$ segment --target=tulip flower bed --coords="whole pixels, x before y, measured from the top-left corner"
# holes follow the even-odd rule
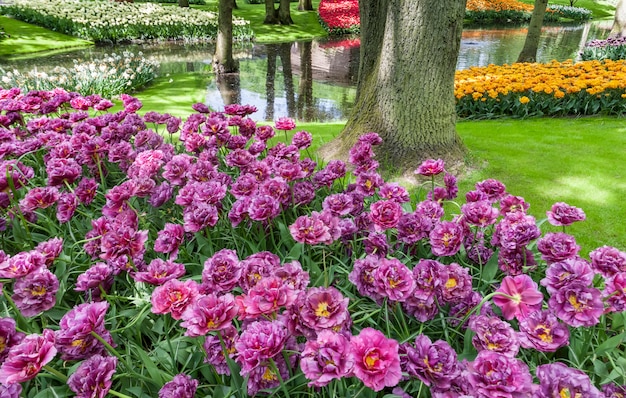
[[[585,47],[580,55],[582,60],[602,60],[606,59],[615,60],[626,60],[626,37],[611,37],[604,40],[593,40],[585,44]]]
[[[555,61],[546,64],[530,63],[517,63],[499,66],[474,67],[456,72],[455,87],[458,114],[462,117],[471,118],[489,118],[507,115],[520,117],[538,115],[588,115],[597,114],[620,115],[626,113],[626,61],[586,61],[575,63],[570,61],[560,62]]]
[[[9,397],[75,396],[80,397],[244,397],[250,395],[348,397],[459,397],[601,397],[624,393],[624,310],[626,306],[626,253],[607,245],[591,252],[589,260],[579,256],[575,237],[566,233],[567,225],[586,219],[582,209],[559,202],[546,212],[547,223],[526,214],[529,204],[492,178],[481,182],[459,202],[456,180],[441,160],[427,160],[415,171],[422,187],[412,196],[404,187],[381,178],[373,150],[382,140],[374,133],[364,134],[350,152],[349,165],[337,160],[318,166],[308,152],[313,135],[296,129],[293,120],[282,118],[273,126],[259,126],[247,116],[257,110],[250,106],[230,105],[222,112],[212,112],[200,103],[186,120],[155,112],[137,113],[143,104],[129,95],[120,95],[125,109],[111,114],[111,101],[96,95],[84,97],[61,89],[23,93],[16,88],[0,90],[0,275],[2,286],[0,325],[0,396]]]
[[[130,52],[124,52],[120,54],[113,53],[101,59],[94,59],[87,62],[74,61],[73,67],[69,68],[57,66],[48,71],[34,69],[24,74],[16,70],[6,71],[0,68],[0,80],[4,86],[13,87],[19,87],[22,91],[49,90],[59,87],[71,92],[76,92],[85,96],[95,94],[111,97],[127,92],[133,91],[145,85],[157,77],[159,63],[151,59],[144,58],[142,53],[134,54]]]
[[[0,7],[0,13],[11,16],[17,19],[70,35],[100,43],[115,43],[142,40],[172,40],[199,41],[214,40],[217,34],[217,13],[188,8],[163,6],[155,3],[138,3],[95,0],[11,0],[10,4],[6,4]],[[250,39],[253,35],[248,21],[233,17],[233,34],[236,39],[243,40]]]
[[[340,35],[360,32],[360,22],[359,5],[358,0],[321,0],[318,9],[318,16],[321,24],[328,33],[332,35]]]

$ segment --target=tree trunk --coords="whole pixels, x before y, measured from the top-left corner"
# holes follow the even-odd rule
[[[234,60],[232,51],[233,43],[232,9],[232,0],[219,0],[218,27],[218,31],[215,54],[213,60],[213,67],[216,73],[232,73],[238,71],[238,63]]]
[[[546,11],[548,0],[535,0],[533,13],[532,14],[524,46],[518,58],[517,62],[536,62],[538,47],[544,18]]]
[[[285,91],[287,110],[288,116],[292,118],[295,116],[295,91],[293,81],[293,77],[291,59],[291,51],[292,43],[281,43],[279,46],[279,56],[281,61]]]
[[[233,8],[233,9],[237,9],[239,8],[236,2],[236,0],[232,0]]]
[[[274,86],[276,72],[277,44],[269,44],[266,46],[267,50],[267,61],[266,84],[266,109],[265,120],[273,120],[274,116],[275,84]]]
[[[179,7],[188,8],[189,6],[189,0],[178,0],[178,3]]]
[[[237,104],[241,104],[241,96],[240,73],[226,73],[224,74],[217,74],[216,81],[217,87],[221,95],[224,105]]]
[[[289,25],[294,24],[294,23],[291,17],[290,8],[290,0],[280,0],[280,3],[278,11],[278,17],[280,24],[285,25]]]
[[[298,8],[296,8],[300,11],[313,11],[314,9],[312,4],[312,0],[299,0]]]
[[[392,173],[413,170],[426,158],[442,158],[455,164],[462,159],[465,149],[455,129],[456,115],[454,92],[454,79],[465,11],[465,0],[434,1],[430,0],[380,0],[359,2],[361,21],[361,53],[356,102],[345,127],[339,137],[323,148],[323,157],[345,159],[347,152],[361,134],[373,131],[382,137],[383,143],[377,150],[377,159],[383,168],[393,167]]]
[[[312,76],[312,45],[311,41],[297,43],[300,48],[300,60],[301,70],[299,87],[298,91],[297,108],[297,118],[302,121],[309,122],[313,120],[314,109],[313,105]]]
[[[265,18],[263,23],[266,24],[277,24],[279,23],[278,16],[278,11],[275,9],[274,4],[274,0],[265,0]]]

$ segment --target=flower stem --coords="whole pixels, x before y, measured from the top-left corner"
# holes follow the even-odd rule
[[[111,389],[107,392],[110,394],[116,396],[120,398],[132,398],[129,396]]]
[[[52,374],[58,378],[65,383],[67,382],[68,377],[59,371],[55,369],[48,365],[44,365],[43,368],[43,369]]]

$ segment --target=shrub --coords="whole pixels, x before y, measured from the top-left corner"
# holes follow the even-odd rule
[[[18,87],[25,91],[43,90],[47,91],[59,87],[71,92],[76,92],[85,96],[95,94],[100,94],[109,97],[136,90],[156,78],[159,65],[157,61],[145,59],[142,53],[135,55],[129,52],[124,52],[120,54],[112,54],[101,59],[96,59],[85,62],[74,60],[74,66],[70,68],[58,66],[48,71],[34,69],[24,75],[17,70],[7,71],[0,68],[0,85],[7,87]]]
[[[167,7],[152,3],[134,3],[91,0],[46,1],[42,0],[14,0],[11,4],[0,7],[0,12],[18,19],[64,33],[97,42],[113,43],[140,40],[169,40],[202,41],[215,39],[217,30],[217,13],[199,10],[191,8]],[[233,18],[233,36],[240,40],[250,39],[253,35],[247,20]]]
[[[350,152],[349,165],[337,160],[318,168],[306,154],[313,135],[296,131],[292,120],[281,119],[273,126],[258,126],[247,117],[255,107],[234,105],[213,114],[201,103],[185,121],[151,111],[139,116],[140,101],[122,94],[123,110],[109,114],[110,102],[97,95],[85,97],[60,90],[23,93],[15,88],[0,91],[0,123],[3,127],[0,167],[0,273],[3,283],[1,331],[6,346],[0,360],[0,387],[18,396],[23,386],[30,398],[51,391],[53,395],[176,396],[238,396],[273,394],[288,396],[380,396],[391,393],[422,397],[446,394],[528,396],[533,387],[547,395],[600,396],[597,386],[619,391],[624,380],[622,347],[615,342],[624,340],[626,253],[607,246],[591,252],[589,260],[579,257],[575,238],[565,232],[570,224],[586,219],[583,210],[557,202],[540,221],[525,213],[529,205],[496,180],[483,180],[457,204],[457,183],[441,160],[426,160],[416,171],[420,188],[412,195],[402,186],[383,181],[372,149],[382,141],[374,132],[362,135]]]
[[[549,5],[546,14],[546,21],[565,19],[579,22],[584,21],[589,21],[592,17],[592,12],[586,8],[569,6],[560,5],[556,4],[557,5]]]

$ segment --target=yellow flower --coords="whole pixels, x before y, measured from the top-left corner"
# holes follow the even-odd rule
[[[525,104],[526,104],[531,101],[530,100],[527,96],[523,96],[519,98],[520,103]]]

